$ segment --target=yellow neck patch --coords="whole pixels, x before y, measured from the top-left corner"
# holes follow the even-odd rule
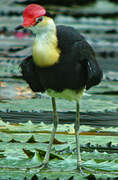
[[[39,25],[38,29],[39,27],[39,33],[36,34],[36,37],[33,43],[33,57],[34,63],[38,66],[43,67],[47,67],[53,65],[58,62],[60,54],[60,51],[57,46],[57,45],[56,28],[54,24],[52,29],[48,27],[52,25],[50,24],[48,25],[44,27],[43,26],[43,31],[42,29],[40,33],[40,28],[41,28]]]

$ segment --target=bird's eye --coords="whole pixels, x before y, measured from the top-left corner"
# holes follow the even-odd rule
[[[37,17],[39,18],[36,18],[35,23],[36,21],[36,24],[42,21],[42,17]]]

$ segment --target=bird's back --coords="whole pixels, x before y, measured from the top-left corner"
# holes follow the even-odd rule
[[[95,54],[92,47],[91,47],[82,35],[77,30],[72,27],[68,26],[59,25],[58,27],[57,25],[57,36],[59,40],[58,45],[61,50],[62,48],[60,60],[59,62],[68,63],[66,64],[71,64],[70,66],[75,64],[76,67],[80,67],[81,68],[77,70],[77,77],[81,79],[81,84],[83,80],[83,82],[86,88],[87,89],[88,89],[95,85],[99,84],[102,78],[102,71],[97,61],[96,60]]]

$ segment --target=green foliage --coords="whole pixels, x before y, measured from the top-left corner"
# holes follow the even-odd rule
[[[0,177],[9,178],[13,179],[17,177],[17,179],[30,178],[35,175],[40,179],[45,177],[50,180],[54,180],[58,178],[66,180],[73,176],[75,180],[84,179],[91,174],[94,174],[97,178],[103,177],[101,178],[114,177],[118,177],[118,157],[117,155],[118,151],[117,136],[112,136],[117,130],[117,128],[100,128],[99,132],[110,132],[110,136],[96,136],[91,133],[98,132],[98,128],[97,129],[89,126],[81,126],[80,132],[89,132],[92,134],[88,136],[84,135],[80,135],[81,150],[82,160],[82,167],[86,168],[83,170],[83,174],[79,173],[76,169],[76,152],[75,139],[73,131],[73,125],[59,125],[57,132],[56,137],[53,143],[48,168],[42,169],[39,174],[39,167],[44,157],[48,144],[52,125],[45,125],[44,123],[38,124],[34,124],[30,121],[26,123],[19,124],[15,124],[5,123],[2,121],[0,121],[0,140],[1,138],[0,147]]]

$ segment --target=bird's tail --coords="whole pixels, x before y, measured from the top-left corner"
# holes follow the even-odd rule
[[[92,60],[88,60],[87,66],[87,70],[88,76],[86,87],[87,90],[93,86],[99,84],[103,76],[102,69],[101,71],[100,67],[97,62]]]

